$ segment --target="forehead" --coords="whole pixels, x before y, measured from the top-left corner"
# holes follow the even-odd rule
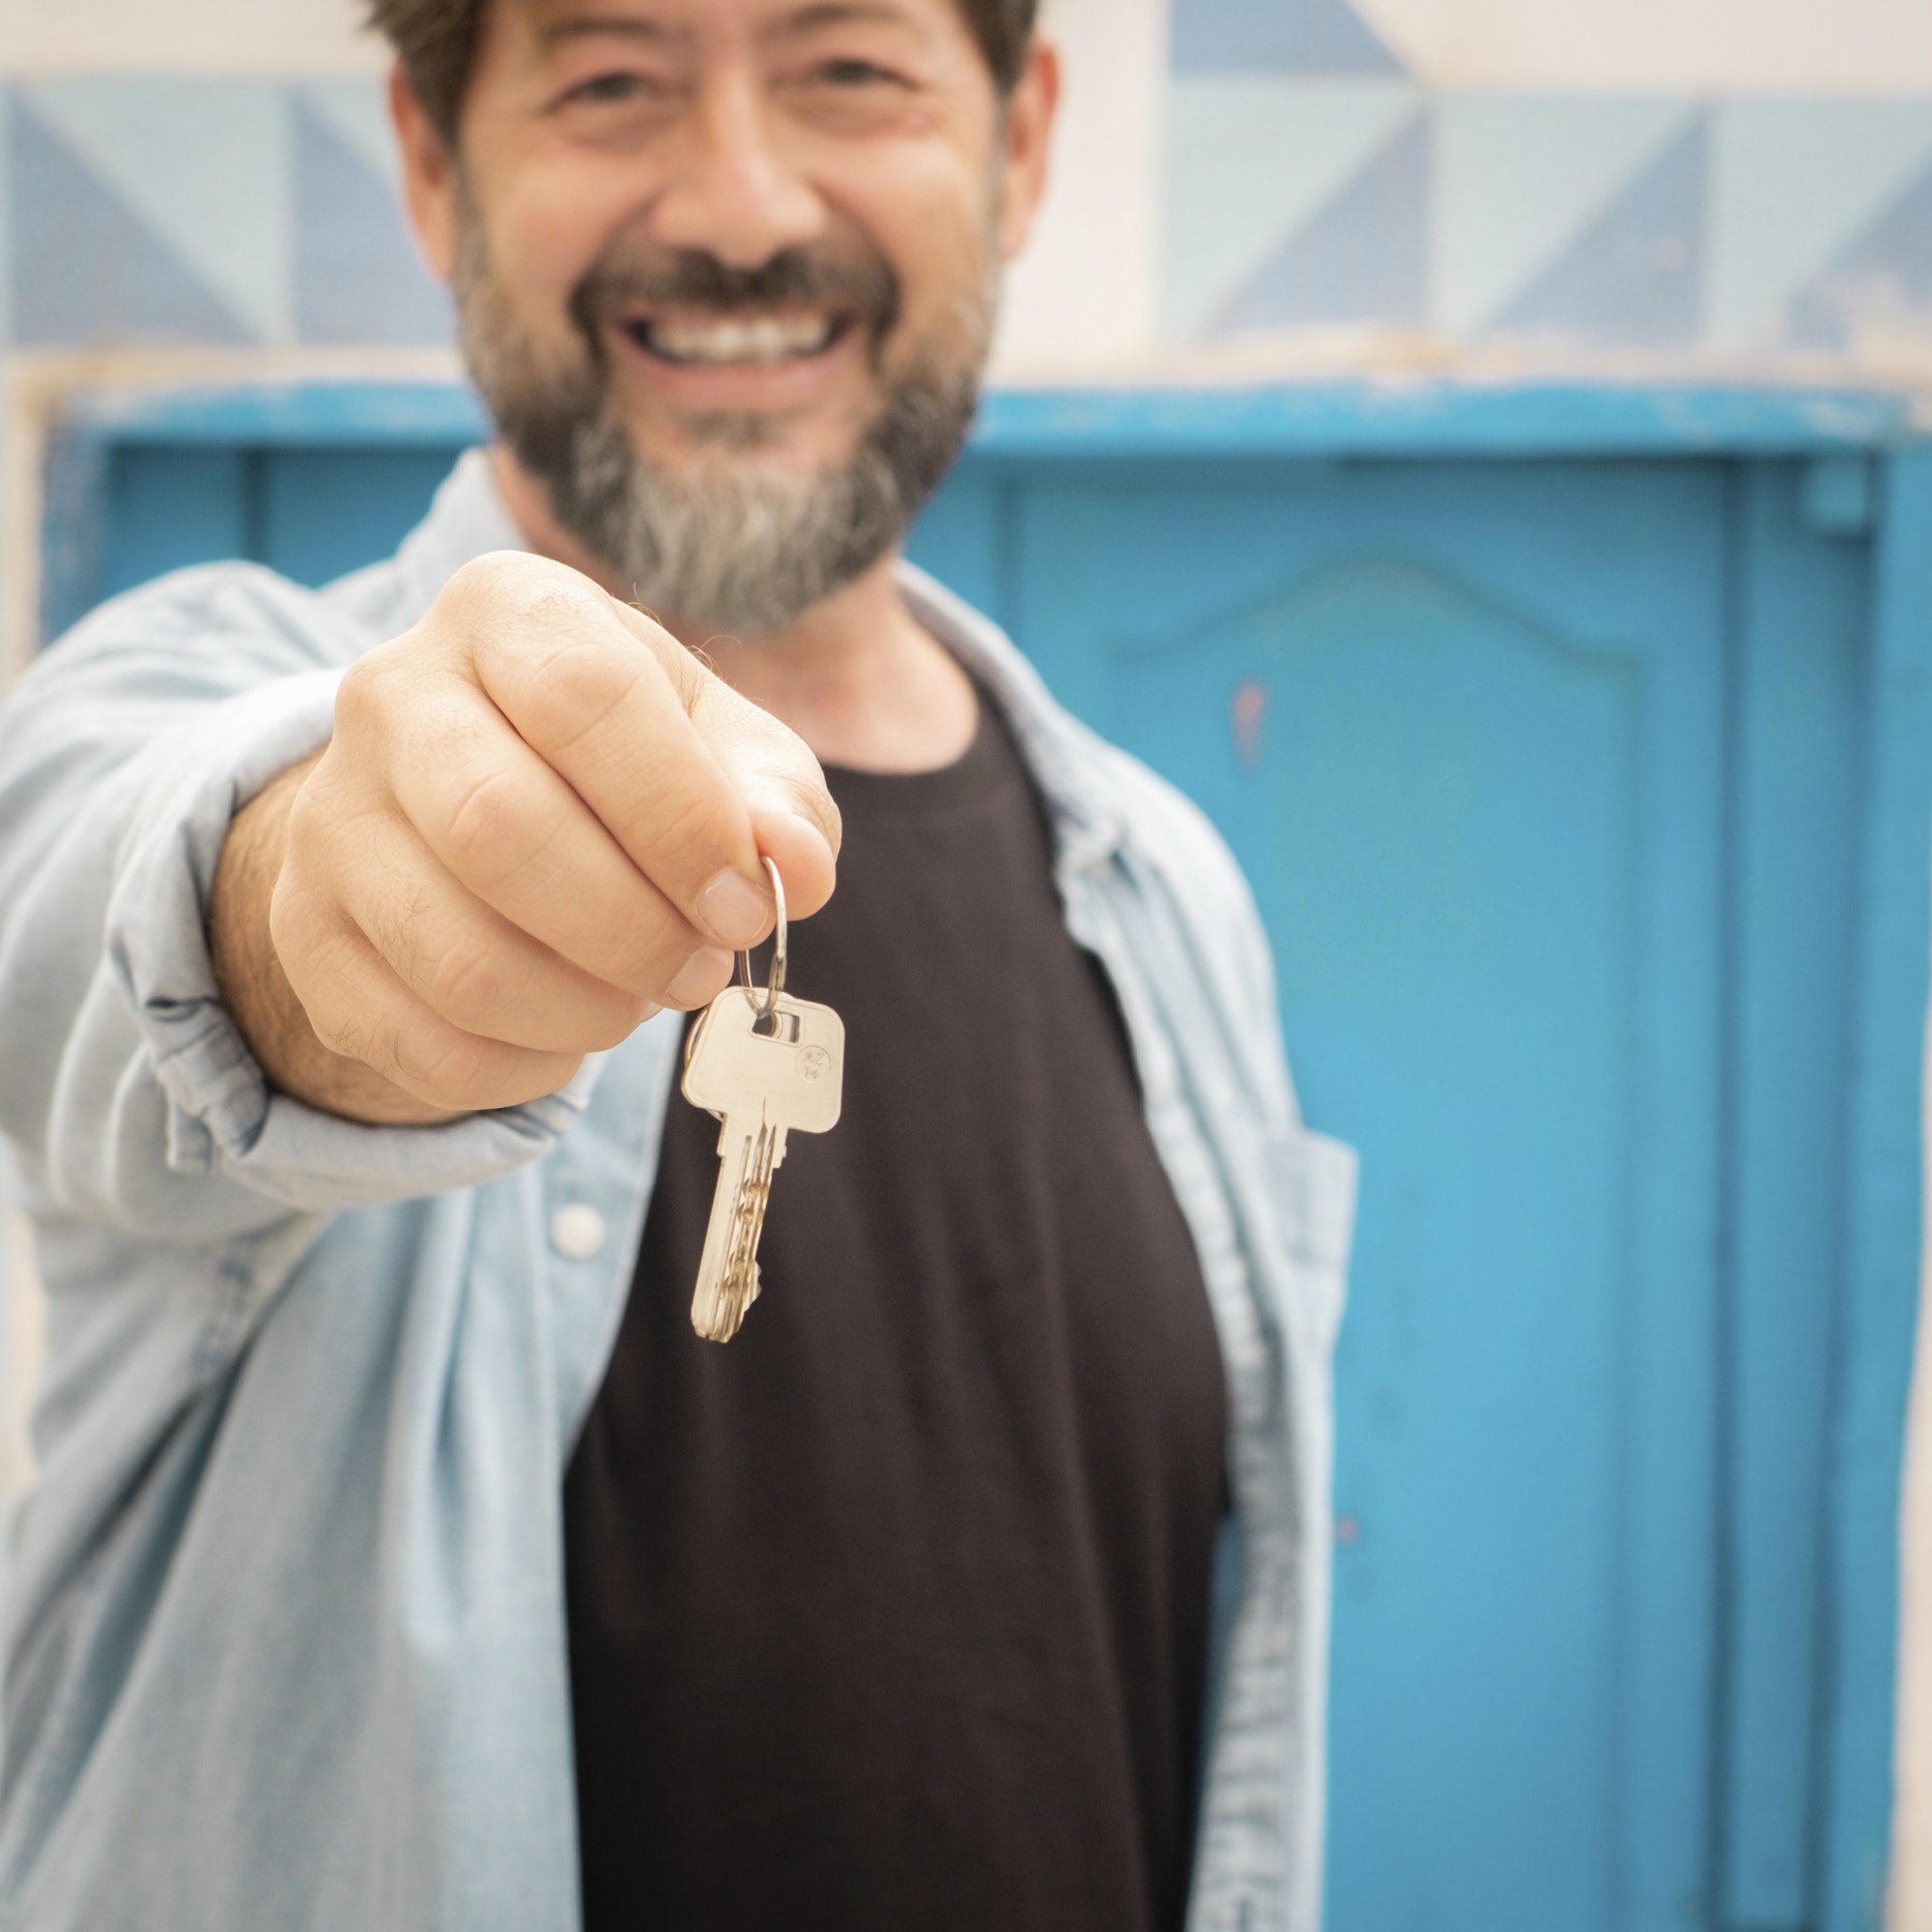
[[[925,36],[961,33],[966,27],[957,0],[516,0],[534,26],[539,42],[546,49],[603,35],[676,46],[726,40],[781,40],[847,27],[884,29]]]

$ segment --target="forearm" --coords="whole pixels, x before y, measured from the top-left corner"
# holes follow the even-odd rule
[[[272,1088],[312,1107],[358,1122],[391,1125],[429,1125],[452,1118],[425,1105],[362,1063],[335,1053],[322,1043],[290,984],[270,934],[270,908],[282,867],[290,807],[321,753],[274,779],[236,818],[222,850],[210,897],[208,923],[210,953],[223,1003]]]

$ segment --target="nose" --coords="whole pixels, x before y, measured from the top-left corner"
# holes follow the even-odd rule
[[[734,75],[721,78],[702,93],[690,118],[687,151],[673,176],[657,197],[651,222],[653,238],[665,246],[704,252],[733,268],[760,267],[785,248],[805,244],[823,235],[827,217],[823,201],[774,144],[766,111],[753,81]]]

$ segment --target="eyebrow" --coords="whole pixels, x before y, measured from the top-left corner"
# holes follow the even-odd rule
[[[547,21],[538,28],[539,43],[548,50],[574,41],[595,38],[623,38],[663,44],[684,38],[660,21],[647,18],[579,14]]]
[[[779,35],[809,33],[820,28],[856,21],[904,22],[904,8],[891,0],[816,0],[816,4],[802,7],[787,16],[774,31]]]

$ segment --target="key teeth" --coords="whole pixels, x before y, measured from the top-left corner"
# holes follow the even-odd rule
[[[728,1343],[742,1328],[747,1311],[760,1295],[761,1279],[758,1264],[751,1264],[749,1286],[741,1293],[735,1277],[727,1277],[712,1299],[710,1308],[701,1307],[699,1299],[694,1299],[691,1318],[694,1330],[701,1339],[721,1344]]]
[[[788,1129],[772,1119],[772,1096],[754,1096],[755,1110],[727,1104],[718,1111],[721,1125],[718,1151],[723,1167],[718,1181],[691,1313],[694,1331],[703,1339],[724,1344],[734,1337],[762,1290],[756,1256],[770,1197],[773,1175],[784,1156]],[[696,1099],[690,1075],[700,1055],[700,1040],[711,1014],[691,1034],[687,1048],[686,1097]],[[730,1099],[727,1094],[712,1093],[710,1099]],[[754,1112],[755,1127],[742,1116]]]
[[[728,1343],[735,1336],[742,1322],[742,1315],[734,1319],[716,1318],[710,1326],[694,1312],[693,1321],[694,1330],[700,1339],[721,1345]]]

